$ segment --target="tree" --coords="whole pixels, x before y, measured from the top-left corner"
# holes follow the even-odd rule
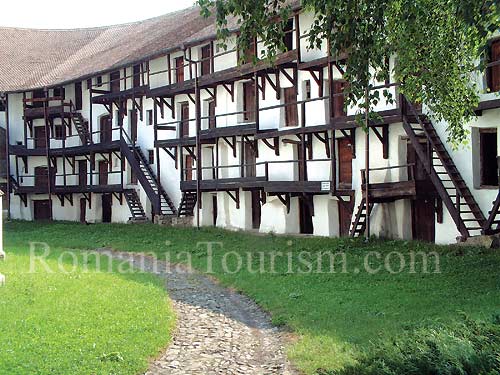
[[[466,141],[467,131],[464,125],[473,118],[475,109],[479,102],[479,89],[471,78],[473,74],[485,69],[487,39],[500,28],[500,0],[302,0],[301,6],[314,15],[314,20],[308,32],[309,48],[318,47],[327,39],[332,57],[345,60],[345,78],[347,82],[347,105],[356,103],[369,112],[382,99],[373,87],[373,81],[384,81],[391,74],[400,85],[399,89],[410,101],[427,105],[436,120],[447,122],[448,141],[455,146]],[[271,60],[284,48],[283,38],[286,22],[294,6],[299,5],[299,1],[281,0],[197,0],[205,17],[215,12],[218,38],[224,42],[231,33],[227,24],[230,17],[236,17],[239,30],[237,41],[240,50],[245,50],[255,37],[264,43],[264,57]],[[386,68],[388,57],[396,57],[391,72]],[[388,90],[384,90],[385,100],[393,100]],[[367,87],[370,94],[365,97]]]

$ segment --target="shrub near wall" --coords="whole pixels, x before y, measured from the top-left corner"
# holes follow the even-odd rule
[[[466,317],[459,323],[452,326],[438,325],[431,327],[419,328],[403,334],[399,337],[391,341],[386,341],[359,360],[357,364],[338,371],[318,370],[319,375],[439,375],[500,375],[500,317],[496,316],[491,323],[472,321]]]

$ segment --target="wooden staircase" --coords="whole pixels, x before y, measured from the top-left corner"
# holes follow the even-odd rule
[[[197,200],[197,194],[196,192],[192,192],[186,191],[188,192],[184,192],[181,201],[178,211],[178,215],[179,217],[186,216],[193,216],[194,214],[194,207],[196,206]]]
[[[89,131],[88,124],[88,123],[83,117],[81,113],[73,111],[72,113],[71,111],[71,118],[76,129],[83,145],[88,145],[92,143],[92,137]]]
[[[124,195],[126,199],[129,208],[132,215],[131,220],[138,221],[146,221],[147,219],[146,215],[136,190],[132,189],[124,190]]]
[[[10,189],[11,191],[9,193],[13,192],[15,196],[16,195],[19,196],[24,205],[27,206],[27,194],[23,193],[20,192],[20,187],[19,183],[12,174],[9,177],[10,185]]]
[[[491,235],[500,233],[500,218],[497,217],[500,215],[500,189],[495,200],[493,203],[492,209],[489,213],[489,216],[484,225],[483,234],[487,235]]]
[[[359,206],[358,206],[356,215],[351,227],[350,232],[350,236],[354,238],[361,237],[365,233],[367,221],[367,216],[370,216],[374,206],[374,203],[370,203],[368,209],[367,213],[366,200],[367,199],[363,198]]]
[[[166,192],[163,188],[154,174],[145,156],[142,152],[139,146],[134,145],[130,142],[125,141],[129,138],[122,137],[120,146],[122,154],[125,156],[132,170],[137,177],[151,202],[155,214],[164,215],[177,215],[177,209]]]
[[[480,234],[485,224],[486,220],[481,210],[436,131],[432,123],[426,116],[419,114],[407,100],[403,98],[409,113],[403,115],[403,126],[415,151],[425,168],[442,201],[453,219],[463,240],[471,236]],[[421,143],[422,136],[427,144],[427,150]]]

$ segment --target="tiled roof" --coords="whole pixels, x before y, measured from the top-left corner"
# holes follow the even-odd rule
[[[213,18],[206,19],[201,16],[198,7],[192,7],[187,9],[143,21],[120,25],[86,29],[62,30],[50,30],[7,28],[0,28],[0,91],[7,92],[25,90],[54,85],[78,79],[117,67],[121,67],[165,51],[177,48],[197,34],[213,25]]]
[[[185,44],[190,44],[214,37],[216,32],[214,17],[206,18],[201,16],[199,8],[195,6],[190,8],[143,21],[119,25],[85,29],[53,30],[10,28],[0,27],[0,92],[26,91],[31,89],[54,86],[89,77],[99,73],[128,65],[178,48]],[[233,17],[228,23],[228,28],[236,31],[238,23]],[[295,8],[300,7],[300,0],[288,0],[284,2]]]

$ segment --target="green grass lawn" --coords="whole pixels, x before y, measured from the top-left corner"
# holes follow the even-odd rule
[[[215,248],[212,266],[217,278],[224,283],[244,292],[273,314],[274,323],[288,326],[297,336],[288,349],[291,360],[307,374],[314,374],[318,368],[333,370],[355,361],[359,354],[368,350],[381,339],[391,338],[404,330],[429,322],[449,322],[457,320],[461,311],[476,319],[487,319],[500,311],[500,251],[438,246],[419,243],[396,241],[373,241],[369,243],[348,239],[302,238],[275,236],[258,236],[242,233],[235,233],[209,228],[200,230],[163,228],[151,225],[111,225],[99,224],[87,226],[67,223],[41,224],[13,222],[6,225],[6,251],[24,247],[28,241],[44,241],[55,247],[86,249],[107,246],[126,251],[151,251],[163,258],[168,252],[172,260],[186,260],[189,254],[195,267],[201,270],[207,270],[207,257],[205,248],[195,246],[199,242],[221,242],[224,246]],[[338,266],[335,273],[288,273],[289,258],[279,256],[275,261],[275,273],[252,273],[245,269],[235,273],[224,272],[222,262],[224,255],[227,251],[237,252],[224,258],[231,271],[237,266],[237,254],[246,257],[247,253],[253,255],[252,266],[258,266],[259,251],[266,256],[275,251],[290,252],[295,265],[301,253],[306,251],[313,255],[323,251],[345,252],[347,259],[347,272],[343,274]],[[401,273],[391,274],[386,268],[375,274],[365,273],[365,259],[369,259],[372,268],[380,264],[374,257],[366,258],[370,251],[378,251],[383,258],[396,249],[408,260],[411,252],[437,252],[440,257],[439,263],[440,273],[434,273],[435,267],[430,266],[429,273],[419,272],[424,264],[418,262],[415,273],[409,273],[407,268]],[[390,265],[395,268],[397,258],[393,255]],[[307,271],[299,262],[300,270]],[[270,268],[271,261],[264,263]],[[7,335],[17,337],[19,333]],[[110,335],[107,340],[115,339]]]
[[[118,274],[116,261],[113,265],[114,273],[96,273],[94,257],[84,264],[80,255],[78,268],[66,275],[59,270],[57,259],[67,247],[64,240],[53,246],[47,265],[56,272],[50,273],[39,266],[36,273],[29,273],[30,264],[27,240],[41,229],[28,224],[9,225],[5,237],[5,248],[8,253],[6,261],[0,263],[0,273],[6,274],[7,284],[0,288],[0,374],[66,374],[136,374],[146,369],[150,358],[156,357],[167,344],[170,338],[169,334],[174,323],[174,317],[161,280],[153,275],[134,273]],[[65,256],[62,268],[67,271],[72,271],[73,261],[69,256]],[[33,230],[33,234],[25,238],[20,229]],[[69,228],[61,229],[64,237],[72,238]]]

